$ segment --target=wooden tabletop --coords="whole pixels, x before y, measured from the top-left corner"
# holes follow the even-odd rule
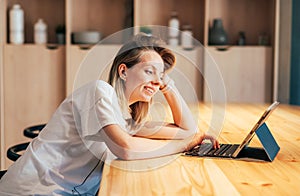
[[[153,159],[134,161],[128,161],[116,160],[105,163],[99,195],[135,195],[139,196],[144,195],[197,195],[293,195],[300,194],[300,107],[281,104],[273,113],[267,121],[267,124],[281,149],[273,162],[250,162],[234,160],[228,160],[192,157],[184,156],[180,154]],[[256,122],[268,105],[246,104],[227,104],[225,110],[225,116],[224,125],[218,141],[224,143],[240,143]],[[191,106],[194,113],[200,111],[199,122],[200,129],[208,129],[211,125],[212,105],[202,104]],[[255,136],[251,143],[254,146],[262,146]]]

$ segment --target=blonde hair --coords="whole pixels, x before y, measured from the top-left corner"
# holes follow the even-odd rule
[[[122,110],[124,111],[128,110],[131,115],[134,124],[141,123],[146,117],[148,113],[151,101],[149,102],[142,102],[140,101],[133,104],[128,107],[127,102],[124,91],[125,87],[124,81],[120,77],[118,69],[121,64],[125,64],[129,69],[141,61],[140,56],[146,51],[155,51],[160,55],[164,62],[164,71],[168,70],[174,66],[175,62],[175,57],[173,53],[167,48],[163,47],[164,43],[159,39],[155,37],[144,34],[138,34],[133,37],[133,39],[124,44],[118,52],[113,62],[109,75],[108,83],[112,85],[115,89]]]

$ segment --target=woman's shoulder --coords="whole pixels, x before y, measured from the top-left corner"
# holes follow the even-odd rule
[[[108,83],[106,81],[100,80],[96,80],[92,82],[91,82],[89,87],[90,91],[94,92],[95,97],[96,95],[96,99],[98,98],[105,97],[110,96],[108,97],[114,96],[115,92],[114,88]]]
[[[111,96],[113,95],[115,91],[113,87],[108,83],[106,81],[100,80],[94,80],[84,85],[73,92],[71,96],[74,98],[75,95],[75,97],[79,96],[83,96],[86,97],[87,95],[91,95],[95,96],[95,94],[98,98],[100,97],[107,96]]]
[[[104,90],[111,91],[113,90],[114,92],[114,89],[110,84],[105,81],[101,80],[97,80],[91,83],[93,83],[98,89],[102,89]]]
[[[80,91],[84,91],[95,90],[96,87],[97,90],[104,91],[114,91],[114,89],[110,84],[105,81],[101,80],[96,80],[92,81],[84,85],[77,90],[73,92]]]

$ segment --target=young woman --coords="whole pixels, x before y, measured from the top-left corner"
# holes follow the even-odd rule
[[[175,57],[170,50],[166,49],[159,40],[151,36],[140,34],[122,46],[115,58],[110,71],[108,83],[100,80],[89,83],[75,91],[63,101],[39,136],[32,141],[25,152],[8,170],[0,182],[0,195],[96,195],[101,179],[103,160],[106,151],[110,150],[116,157],[126,160],[144,159],[174,154],[190,149],[199,144],[205,139],[210,139],[215,148],[219,146],[218,142],[214,138],[204,134],[198,133],[197,126],[189,109],[177,90],[172,79],[165,73],[175,65]],[[148,122],[147,117],[152,98],[158,92],[162,92],[171,109],[174,123],[156,122]]]

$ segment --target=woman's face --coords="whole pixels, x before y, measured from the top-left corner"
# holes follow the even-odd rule
[[[162,59],[159,54],[154,51],[145,51],[141,56],[141,62],[129,68],[125,67],[122,73],[125,74],[125,95],[128,101],[129,105],[130,105],[138,101],[149,102],[154,95],[159,91],[159,88],[162,84],[162,78],[164,74],[164,63]]]

